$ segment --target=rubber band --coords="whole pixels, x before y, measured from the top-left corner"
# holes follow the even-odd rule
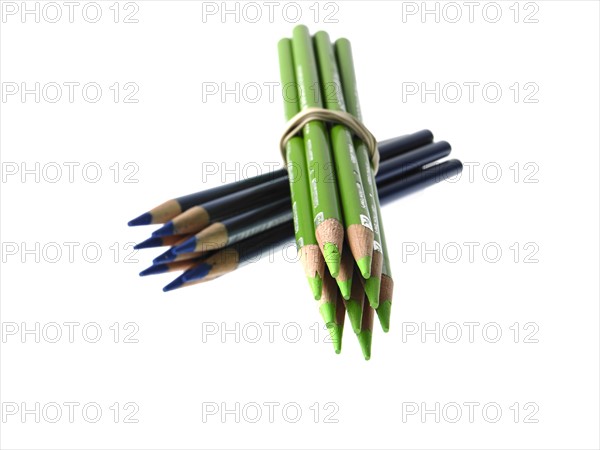
[[[380,158],[377,146],[377,141],[374,136],[362,123],[352,115],[344,111],[329,110],[323,108],[311,107],[300,112],[290,119],[286,125],[285,131],[280,141],[280,148],[283,159],[287,167],[286,146],[290,139],[298,135],[304,126],[310,122],[315,120],[319,120],[331,123],[345,125],[357,137],[366,144],[369,154],[373,171],[377,173]]]

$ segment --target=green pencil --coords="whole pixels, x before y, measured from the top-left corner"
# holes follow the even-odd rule
[[[360,331],[357,336],[359,341],[360,346],[365,360],[369,360],[371,356],[372,336],[373,325],[374,315],[374,311],[368,302],[364,302],[363,309],[362,320],[361,324]]]
[[[352,135],[345,125],[335,124],[330,127],[330,134],[346,233],[346,238],[353,256],[365,280],[370,277],[374,240],[374,235],[357,158]],[[329,35],[325,31],[320,31],[314,35],[315,48],[318,59],[321,91],[326,108],[330,110],[347,112],[338,69]]]
[[[329,329],[335,326],[336,314],[336,306],[338,290],[335,281],[329,272],[325,270],[323,281],[323,288],[321,297],[319,300],[319,310],[324,322],[328,329]]]
[[[342,345],[343,331],[344,327],[346,310],[344,301],[342,297],[338,291],[336,303],[336,314],[334,326],[329,329],[330,335],[331,336],[336,354],[341,353]]]
[[[316,238],[322,251],[327,265],[333,277],[338,276],[344,232],[334,167],[330,151],[326,126],[321,121],[312,121],[303,127],[305,154],[309,176],[310,191]],[[315,87],[318,87],[319,80],[311,38],[306,26],[300,25],[293,29],[292,47],[301,109],[323,106],[319,95],[315,95]]]
[[[338,276],[336,279],[338,286],[343,298],[347,301],[350,297],[351,287],[354,268],[354,261],[351,253],[346,243],[345,243],[343,247],[340,269]]]
[[[315,299],[320,299],[322,290],[322,280],[325,263],[315,236],[315,230],[311,212],[311,203],[303,137],[295,136],[288,141],[286,148],[286,156],[293,215],[296,244],[305,273]],[[299,106],[294,69],[291,41],[287,39],[281,39],[278,44],[281,83],[283,87],[283,101],[286,120],[289,120],[299,112]],[[294,95],[289,96],[290,86]]]
[[[349,320],[353,329],[356,334],[360,333],[362,318],[365,293],[361,278],[361,274],[357,271],[354,271],[352,281],[350,297],[346,302],[346,308]]]
[[[354,143],[358,160],[358,164],[362,179],[374,232],[374,241],[371,271],[371,276],[365,283],[365,290],[372,308],[378,308],[380,294],[382,269],[384,254],[381,235],[382,227],[378,196],[375,179],[366,145],[360,139],[355,139]],[[335,45],[335,50],[341,78],[343,92],[348,112],[353,115],[360,121],[363,121],[359,102],[355,72],[350,42],[346,39],[338,39]]]

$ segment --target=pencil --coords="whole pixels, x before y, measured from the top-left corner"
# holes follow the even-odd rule
[[[202,258],[195,258],[197,259],[192,259],[181,261],[172,262],[164,264],[159,264],[153,265],[144,270],[139,273],[140,276],[145,276],[164,273],[175,271],[187,270],[200,262]]]
[[[354,265],[353,257],[347,245],[348,244],[344,244],[341,259],[340,270],[336,281],[343,298],[346,300],[350,298],[350,296],[352,281]]]
[[[157,265],[187,260],[197,258],[206,254],[208,252],[203,251],[184,253],[175,254],[175,247],[171,247],[163,253],[159,255],[153,259],[153,265]]]
[[[153,233],[153,236],[163,236],[176,234],[183,234],[196,233],[208,226],[211,221],[217,221],[222,220],[235,214],[252,208],[258,205],[274,201],[280,198],[283,187],[288,185],[288,181],[286,177],[280,177],[278,179],[254,186],[238,192],[234,192],[227,195],[210,201],[202,205],[198,205],[194,206],[167,223]]]
[[[341,249],[344,237],[344,232],[334,167],[332,159],[325,125],[320,121],[315,120],[304,126],[303,131],[307,168],[309,172],[309,179],[313,218],[316,238],[331,274],[334,278],[338,275],[341,256]],[[293,57],[296,69],[301,110],[313,107],[323,107],[320,96],[314,96],[315,86],[319,86],[319,80],[311,38],[306,26],[300,25],[294,28],[292,41]]]
[[[345,303],[346,309],[353,331],[357,334],[360,332],[363,312],[363,306],[365,294],[364,288],[361,279],[361,275],[359,271],[355,271],[353,275],[351,292],[350,297]]]
[[[379,170],[377,174],[378,180],[382,182],[395,177],[399,174],[404,174],[436,161],[444,158],[451,153],[451,147],[449,143],[445,141],[440,141],[412,150],[407,153],[395,156],[386,160],[379,165]]]
[[[179,261],[191,259],[201,256],[201,253],[188,254],[184,255],[179,255],[175,254],[174,249],[177,245],[181,244],[189,238],[179,235],[173,236],[180,239],[176,240],[172,247],[168,249],[157,257],[153,259],[153,265],[162,264]]]
[[[294,136],[288,142],[286,148],[286,157],[289,180],[290,193],[293,215],[296,244],[303,268],[314,298],[320,299],[322,291],[322,284],[325,262],[316,239],[315,230],[311,212],[311,201],[305,153],[304,142],[300,136]],[[300,110],[297,93],[291,41],[287,39],[281,39],[278,45],[281,83],[283,87],[284,111],[286,120],[292,119]],[[290,97],[287,93],[290,86],[297,95]]]
[[[343,328],[344,330],[345,316],[346,312],[345,303],[342,297],[338,291],[336,303],[336,314],[334,326],[329,329],[331,338],[333,343],[336,354],[341,353],[342,348]]]
[[[322,294],[319,300],[319,312],[324,322],[328,329],[334,326],[336,318],[336,306],[338,289],[335,281],[326,268],[324,273]]]
[[[285,170],[279,170],[220,186],[169,200],[155,207],[132,220],[127,225],[134,226],[165,223],[178,215],[194,206],[205,203],[218,198],[261,184],[272,181],[285,175]]]
[[[139,250],[139,249],[152,248],[166,246],[171,246],[191,236],[174,235],[169,236],[159,237],[151,237],[146,240],[139,243],[134,246],[134,249]]]
[[[432,166],[413,171],[400,177],[381,184],[378,183],[378,188],[381,204],[387,204],[396,199],[439,183],[448,179],[456,176],[462,172],[463,165],[459,160],[451,159]]]
[[[260,259],[264,252],[268,249],[273,250],[285,243],[293,233],[293,228],[291,222],[286,222],[265,233],[259,234],[218,251],[204,259],[199,263],[187,270],[177,278],[163,288],[164,292],[186,286],[215,279]]]
[[[347,242],[354,258],[365,280],[370,277],[374,240],[374,236],[371,218],[365,197],[363,184],[351,133],[346,126],[338,124],[332,124],[329,129],[340,196]],[[314,37],[315,49],[317,54],[321,92],[324,99],[325,107],[330,110],[347,112],[342,91],[339,73],[329,35],[323,31],[318,31]]]
[[[358,336],[359,343],[365,360],[369,360],[371,358],[372,336],[374,317],[374,311],[368,302],[364,302],[363,306],[362,319],[360,330],[357,336]]]
[[[216,250],[263,232],[292,219],[292,212],[289,207],[289,201],[284,198],[274,202],[223,220],[219,222],[215,222],[195,235],[185,240],[173,248],[172,252],[176,255]]]
[[[378,207],[379,200],[372,167],[366,145],[360,139],[354,139],[356,151],[358,166],[364,186],[366,202],[372,222],[373,234],[373,249],[370,276],[365,283],[365,290],[371,307],[378,307],[382,269],[383,251],[381,240],[381,216]],[[338,63],[343,93],[348,112],[362,123],[362,117],[358,94],[356,77],[350,43],[347,39],[336,40],[335,49],[335,57]],[[411,156],[405,160],[388,164],[384,168],[389,175],[388,179],[392,179],[398,172],[393,172],[394,165],[406,164],[407,160],[411,162],[417,159],[413,154],[421,149],[415,149],[410,152]],[[379,164],[379,172],[383,168]],[[396,156],[389,160],[395,160]],[[414,167],[420,167],[422,163]]]

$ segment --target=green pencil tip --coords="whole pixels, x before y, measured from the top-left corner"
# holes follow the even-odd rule
[[[328,242],[323,245],[323,255],[332,277],[335,278],[338,276],[340,267],[341,256],[337,245]]]
[[[380,278],[371,277],[365,281],[365,291],[369,300],[370,305],[373,309],[377,309],[379,304],[380,286]]]
[[[370,279],[371,265],[372,260],[371,256],[366,256],[357,260],[357,264],[359,268],[364,279]]]
[[[359,343],[365,360],[369,360],[371,356],[372,332],[368,330],[362,330],[358,335]]]
[[[351,278],[348,280],[342,281],[338,279],[336,280],[340,291],[344,299],[347,300],[350,298],[351,290],[352,280]]]
[[[346,303],[346,308],[348,316],[350,320],[353,331],[357,334],[360,332],[362,319],[362,307],[358,301],[350,299]]]
[[[381,302],[376,310],[380,324],[384,332],[386,333],[389,331],[391,311],[392,302],[388,300]]]
[[[322,288],[322,280],[321,278],[318,274],[314,277],[307,277],[307,278],[315,300],[319,300],[321,298]]]
[[[334,348],[336,354],[341,354],[342,343],[343,327],[337,324],[333,324],[333,326],[329,327],[329,332]]]
[[[336,312],[335,302],[327,302],[321,304],[319,308],[323,320],[329,329],[335,322],[335,318]]]

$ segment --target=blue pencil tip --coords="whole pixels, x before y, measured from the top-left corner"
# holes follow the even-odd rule
[[[196,247],[196,239],[197,238],[193,237],[183,243],[173,248],[173,252],[178,255],[178,254],[191,253],[195,251]]]
[[[152,219],[153,219],[151,214],[147,212],[132,220],[128,222],[128,226],[134,226],[147,225],[152,223]]]
[[[174,226],[172,221],[169,221],[162,227],[154,231],[152,234],[153,237],[160,237],[169,236],[174,234]]]
[[[154,265],[159,264],[171,262],[175,259],[176,255],[173,253],[173,249],[170,249],[165,252],[155,258],[154,257],[153,263]]]
[[[167,285],[163,287],[163,292],[167,292],[173,290],[174,290],[180,287],[184,284],[184,279],[183,281],[182,276],[180,276]]]
[[[155,266],[151,266],[139,273],[139,276],[145,276],[167,272],[168,269],[167,269],[166,265],[153,265]]]
[[[152,237],[140,243],[139,243],[134,246],[134,249],[139,250],[139,249],[150,248],[158,247],[162,245],[162,239],[158,237]]]
[[[212,265],[206,263],[202,263],[184,272],[181,276],[184,282],[188,282],[201,279],[206,277],[210,272],[212,268]]]

